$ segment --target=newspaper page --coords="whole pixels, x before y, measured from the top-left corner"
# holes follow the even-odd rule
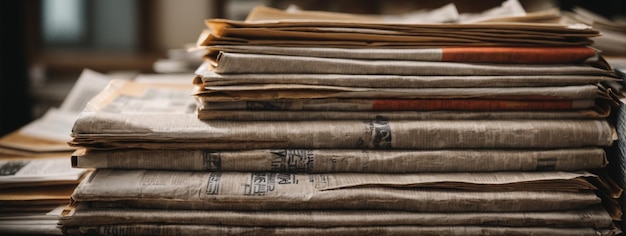
[[[474,149],[462,150],[363,150],[337,149],[270,149],[227,151],[205,150],[158,150],[124,149],[103,151],[79,149],[72,156],[72,166],[76,168],[177,170],[188,171],[240,171],[259,172],[264,171],[302,173],[362,172],[377,173],[445,172],[533,171],[568,171],[603,168],[607,165],[606,154],[602,148],[582,148],[578,149],[532,150],[478,150]]]
[[[220,110],[263,110],[270,111],[274,110],[303,111],[408,111],[431,110],[478,110],[483,111],[514,110],[527,110],[531,111],[544,110],[554,111],[561,110],[565,110],[586,109],[594,107],[596,103],[594,99],[576,100],[528,100],[484,99],[399,99],[288,99],[261,101],[247,101],[213,102],[209,101],[203,102],[199,105],[199,111],[205,110],[214,112]]]
[[[104,90],[103,90],[91,100],[87,104],[84,112],[92,112],[96,111],[112,113],[129,114],[185,114],[195,111],[195,103],[190,95],[193,87],[191,84],[173,83],[137,83],[126,80],[113,79]]]
[[[61,105],[59,109],[63,111],[70,112],[75,114],[81,112],[85,107],[89,100],[96,95],[108,84],[112,77],[88,69],[84,69],[78,79],[76,83],[66,98]]]
[[[189,86],[178,89],[158,87],[126,81],[114,81],[109,87],[91,101],[86,111],[81,113],[74,125],[72,145],[77,146],[131,148],[135,147],[169,149],[173,148],[222,149],[305,148],[429,149],[464,148],[564,148],[590,146],[610,146],[615,135],[607,121],[601,120],[418,120],[388,121],[383,119],[358,121],[305,121],[263,122],[201,121],[193,113],[196,109],[194,97],[189,96]]]
[[[75,123],[72,145],[77,146],[103,147],[157,147],[169,149],[174,148],[227,149],[296,148],[352,148],[375,149],[435,149],[458,148],[563,148],[593,146],[610,146],[613,140],[613,130],[606,121],[600,120],[499,120],[443,121],[439,120],[417,121],[386,121],[382,120],[364,121],[308,121],[256,122],[200,121],[193,115],[152,115],[130,114],[122,116],[115,113],[83,113]],[[162,126],[166,123],[174,124],[170,126]]]
[[[403,25],[391,24],[372,24],[352,22],[324,22],[306,21],[241,22],[218,19],[209,19],[206,23],[210,31],[202,35],[198,41],[199,46],[226,45],[282,45],[319,46],[323,43],[346,47],[352,46],[357,47],[399,47],[403,46],[418,47],[463,46],[579,46],[589,45],[592,41],[588,38],[600,35],[597,31],[591,30],[589,26],[576,25],[571,28],[563,25],[558,25],[523,23],[471,24],[407,24]]]
[[[360,41],[340,41],[312,40],[300,39],[295,41],[291,40],[277,39],[244,39],[225,37],[217,37],[214,35],[209,35],[206,39],[202,40],[207,42],[202,46],[223,45],[255,45],[268,46],[285,47],[292,46],[305,47],[309,46],[314,47],[318,47],[322,46],[327,47],[356,48],[417,48],[421,47],[425,48],[442,47],[469,46],[481,47],[486,46],[524,47],[541,46],[552,46],[556,47],[563,46],[573,46],[590,45],[592,41],[588,39],[580,42],[573,42],[557,40],[529,40],[509,39],[508,42],[481,42],[481,40],[455,40],[443,41],[441,37],[434,39],[430,38],[431,41],[421,42],[392,42],[380,41],[376,42]],[[521,34],[528,33],[528,31],[520,32],[513,32],[501,31],[496,34],[503,34],[512,33]],[[404,38],[409,40],[414,39],[414,36]],[[448,33],[442,33],[446,38]],[[282,34],[276,34],[275,37],[279,37]],[[310,37],[308,34],[300,37]],[[259,34],[266,32],[255,32]],[[497,37],[495,34],[491,37]],[[337,34],[335,37],[339,37]]]
[[[338,26],[326,26],[322,24],[293,24],[289,26],[275,25],[261,28],[248,24],[243,27],[214,27],[212,25],[225,23],[218,20],[208,20],[211,33],[201,40],[200,46],[207,46],[224,44],[239,45],[260,45],[265,44],[269,45],[279,43],[298,45],[321,45],[312,43],[318,41],[329,43],[354,45],[364,47],[370,45],[379,45],[396,46],[407,45],[415,47],[462,46],[525,46],[530,47],[535,46],[578,46],[589,45],[591,41],[589,36],[594,37],[598,34],[582,34],[575,32],[568,34],[539,32],[526,29],[500,29],[500,31],[492,29],[476,30],[469,30],[461,25],[447,24],[450,30],[459,30],[452,34],[444,29],[435,27],[428,29],[392,29],[375,26],[365,26],[361,28],[357,24]],[[563,44],[558,45],[557,40]]]
[[[7,212],[0,213],[0,234],[5,235],[63,235],[58,223],[61,211],[59,208],[67,207],[69,192],[65,199],[64,206],[58,207],[58,205],[51,210],[32,212],[25,210],[18,209],[13,213],[5,213]],[[23,209],[27,209],[26,205]]]
[[[602,36],[595,39],[594,47],[600,49],[606,55],[612,55],[620,57],[626,53],[626,32],[626,22],[618,17],[611,19],[605,17],[597,14],[592,11],[578,7],[574,7],[570,12],[566,11],[562,12],[564,22],[572,24],[577,23],[581,23],[589,25],[601,32]]]
[[[271,24],[277,24],[281,26],[290,25],[294,23],[309,24],[343,25],[342,23],[355,25],[361,28],[365,26],[370,27],[372,26],[385,27],[396,29],[403,29],[428,28],[429,25],[432,28],[460,27],[499,28],[509,28],[508,24],[493,24],[493,26],[489,24],[478,25],[466,24],[417,24],[409,22],[387,22],[386,24],[379,19],[372,19],[371,17],[363,18],[358,15],[318,11],[309,11],[301,10],[297,11],[283,10],[262,6],[256,6],[248,15],[245,22],[231,21],[229,23],[234,26],[248,26]],[[571,32],[572,26],[549,24],[538,24],[521,24],[520,29],[543,29],[547,31],[552,30],[559,32]],[[445,6],[441,8],[448,8],[452,6]],[[484,11],[482,14],[491,14]],[[512,15],[505,14],[508,18]],[[338,14],[342,16],[337,18]],[[582,28],[588,30],[590,28]]]
[[[206,24],[212,32],[199,40],[199,45],[215,45],[227,42],[238,43],[245,40],[245,44],[258,44],[260,40],[253,39],[260,38],[268,44],[279,41],[288,42],[283,38],[288,38],[292,41],[301,41],[309,39],[317,39],[316,41],[325,41],[348,42],[365,42],[360,46],[370,46],[379,43],[393,44],[410,42],[414,45],[460,45],[466,46],[471,43],[484,46],[503,45],[513,45],[517,46],[526,45],[588,45],[592,42],[588,38],[598,36],[598,32],[585,25],[565,25],[538,23],[505,22],[473,24],[469,23],[459,24],[426,24],[386,23],[379,20],[371,20],[360,18],[337,20],[327,17],[327,12],[320,15],[308,15],[306,11],[292,12],[288,13],[265,7],[257,7],[251,11],[246,22],[217,19],[207,20]],[[268,16],[273,20],[260,19]],[[509,17],[508,21],[517,20]],[[312,41],[310,45],[317,45]],[[274,17],[286,17],[278,19]],[[522,21],[520,17],[516,19]]]
[[[439,75],[465,75],[474,76],[481,75],[485,76],[492,75],[595,75],[617,77],[611,70],[593,67],[585,64],[564,64],[552,65],[530,64],[490,64],[447,62],[421,61],[381,60],[367,60],[336,58],[324,58],[301,56],[289,56],[220,52],[217,58],[217,64],[213,70],[217,73],[224,73],[241,74],[245,73],[258,74],[266,73],[275,74],[347,74],[364,75],[373,74],[434,76]]]
[[[574,85],[586,85],[609,81],[618,81],[618,79],[606,76],[588,75],[532,75],[528,76],[514,75],[484,76],[471,75],[463,76],[426,76],[404,75],[362,75],[340,74],[219,74],[211,71],[209,63],[204,63],[194,72],[197,76],[194,83],[200,86],[220,86],[235,85],[258,84],[300,84],[348,87],[406,88],[437,88],[454,87],[458,88],[469,87],[528,87]]]
[[[0,233],[11,235],[63,235],[62,231],[59,229],[57,224],[58,220],[54,219],[46,220],[26,221],[27,222],[19,221],[9,221],[1,222],[0,227]]]
[[[0,205],[2,209],[1,213],[20,213],[35,212],[48,211],[60,205],[67,205],[70,201],[70,197],[76,186],[76,184],[67,184],[63,185],[58,185],[38,186],[35,188],[31,187],[19,188],[3,188],[0,194]]]
[[[70,133],[72,125],[76,118],[77,113],[69,113],[55,108],[51,108],[42,117],[31,122],[20,129],[0,138],[0,147],[6,148],[11,150],[15,150],[17,154],[25,155],[49,152],[56,152],[69,151],[74,150],[66,143],[71,140]]]
[[[369,48],[352,48],[354,49],[340,48],[306,47],[278,47],[247,45],[218,45],[205,48],[209,51],[209,58],[215,61],[219,51],[226,52],[253,54],[260,54],[294,56],[301,56],[325,58],[363,59],[374,60],[392,60],[425,61],[461,62],[480,63],[502,63],[525,64],[574,64],[581,63],[599,54],[595,49],[587,47],[468,47],[432,48],[389,49]]]
[[[424,23],[476,22],[493,21],[497,22],[511,18],[520,18],[519,21],[526,22],[534,20],[546,20],[554,18],[558,19],[558,12],[553,16],[544,16],[538,19],[537,13],[548,14],[541,12],[526,12],[521,4],[516,0],[506,0],[499,6],[489,9],[479,13],[460,13],[453,2],[434,9],[418,10],[402,14],[386,15],[369,15],[351,14],[331,12],[307,11],[291,7],[284,11],[265,7],[258,7],[247,17],[246,21],[262,21],[288,19],[313,19],[343,21],[381,21],[391,23],[413,23],[417,22]]]
[[[606,108],[594,107],[594,109],[569,111],[389,111],[371,112],[365,111],[355,112],[333,111],[317,111],[313,112],[305,111],[259,111],[237,110],[222,110],[218,112],[200,109],[197,113],[198,119],[205,120],[246,121],[295,121],[318,120],[371,120],[382,119],[391,121],[398,120],[482,120],[486,119],[495,120],[512,120],[524,119],[547,120],[554,120],[559,119],[563,120],[574,119],[595,119],[608,117],[610,110]]]
[[[361,209],[398,210],[428,212],[456,212],[473,211],[496,212],[519,211],[540,211],[579,209],[600,203],[600,199],[592,192],[584,189],[596,188],[584,179],[594,176],[586,173],[552,172],[507,172],[485,173],[397,174],[388,175],[374,174],[306,174],[255,172],[195,172],[128,170],[96,170],[88,180],[81,183],[71,197],[77,202],[88,202],[97,206],[113,206],[119,203],[128,206],[179,209],[222,209],[245,210],[294,209],[306,210],[313,209]]]
[[[290,6],[286,11],[278,11],[279,15],[270,14],[265,16],[256,16],[255,19],[250,18],[250,20],[272,20],[267,18],[261,19],[258,17],[278,17],[276,19],[282,19],[285,15],[279,13],[286,13],[290,15],[302,16],[302,18],[309,17],[319,17],[323,16],[327,19],[338,20],[352,20],[375,21],[398,22],[408,22],[412,21],[425,22],[455,22],[459,17],[459,13],[454,4],[447,4],[439,8],[427,10],[418,10],[404,14],[384,15],[377,16],[373,15],[360,15],[331,12],[304,11],[294,6]],[[297,14],[290,14],[288,13],[299,13]]]
[[[614,133],[607,121],[601,120],[442,120],[395,121],[376,120],[370,121],[304,121],[262,122],[206,121],[199,120],[192,114],[168,115],[128,114],[97,112],[87,112],[80,115],[73,129],[74,140],[70,143],[75,146],[131,148],[138,147],[168,149],[176,148],[219,149],[306,148],[332,148],[385,149],[437,149],[460,148],[568,148],[590,146],[609,146],[613,142]]]
[[[607,228],[612,226],[612,219],[601,206],[596,206],[586,209],[571,211],[541,212],[482,212],[428,213],[397,211],[348,210],[292,211],[219,211],[185,210],[141,209],[120,208],[116,209],[92,208],[80,204],[76,207],[65,211],[59,222],[64,227],[71,227],[85,225],[107,225],[124,224],[128,222],[139,224],[154,224],[158,223],[173,224],[208,225],[240,226],[251,227],[257,226],[264,227],[317,227],[321,228],[336,227],[382,226],[403,225],[438,226],[467,226],[471,225],[494,226],[523,227],[580,227]]]
[[[110,79],[108,77],[93,71],[85,69],[81,74],[69,94],[64,100],[60,108],[52,108],[45,113],[41,118],[37,119],[18,130],[6,136],[0,138],[0,148],[9,149],[6,151],[0,151],[24,156],[47,152],[71,151],[75,149],[66,144],[71,140],[71,128],[78,114],[82,110],[89,99],[97,94],[103,89]]]
[[[196,95],[200,101],[228,101],[253,100],[302,99],[346,98],[365,99],[373,98],[384,99],[396,98],[401,99],[460,99],[472,98],[495,99],[542,100],[574,99],[579,100],[607,97],[607,91],[601,87],[594,85],[546,87],[471,88],[367,88],[290,84],[264,84],[266,85],[216,86],[198,87]]]
[[[581,228],[582,227],[570,228],[528,227],[502,227],[480,226],[383,226],[349,227],[318,228],[304,227],[240,227],[205,225],[183,225],[161,224],[123,224],[121,225],[91,226],[83,226],[64,229],[64,235],[75,235],[94,234],[109,235],[113,234],[118,235],[201,235],[207,234],[212,235],[301,235],[305,236],[312,235],[346,235],[355,236],[375,234],[380,235],[448,235],[455,236],[512,235],[528,236],[539,235],[568,236],[611,236],[619,234],[620,230],[611,228],[607,229]]]
[[[30,159],[18,158],[4,158],[0,159],[0,189],[12,187],[39,185],[77,184],[81,178],[88,170],[72,168],[68,156],[63,154],[60,154],[56,156],[52,155],[45,158]]]

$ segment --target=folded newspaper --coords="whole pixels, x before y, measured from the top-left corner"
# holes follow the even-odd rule
[[[449,62],[482,63],[539,64],[575,64],[597,59],[599,52],[591,47],[455,47],[433,48],[410,48],[400,49],[388,48],[384,49],[374,48],[349,48],[301,47],[281,47],[246,45],[218,45],[204,48],[209,51],[209,59],[215,61],[220,52],[296,56],[324,58],[363,59],[369,60],[420,61]]]
[[[598,32],[582,24],[565,25],[538,23],[505,22],[475,23],[433,23],[429,24],[397,23],[384,22],[379,19],[367,18],[346,14],[340,19],[336,18],[331,14],[319,12],[312,14],[306,11],[286,12],[261,6],[252,10],[245,21],[237,21],[218,19],[207,20],[206,23],[210,30],[199,38],[199,46],[222,45],[293,45],[308,46],[373,47],[464,46],[533,46],[540,45],[569,46],[589,45],[593,42],[588,38],[599,36]]]
[[[84,225],[108,225],[125,224],[131,221],[137,224],[155,224],[159,223],[168,224],[213,225],[249,227],[315,227],[319,228],[338,227],[388,226],[407,225],[434,226],[467,226],[471,225],[517,227],[575,227],[608,228],[613,224],[610,217],[602,207],[596,206],[584,209],[567,211],[517,212],[456,212],[452,213],[360,210],[332,210],[290,211],[281,210],[269,211],[230,211],[218,210],[212,211],[196,210],[110,208],[91,208],[82,203],[73,208],[66,209],[59,223],[65,227],[70,227]]]
[[[0,158],[0,189],[19,187],[37,187],[53,185],[65,185],[78,184],[83,176],[88,171],[84,169],[79,169],[71,168],[69,164],[68,153],[53,153],[37,158],[30,158],[18,157],[12,158],[8,157]]]
[[[578,100],[526,100],[504,99],[332,99],[284,99],[263,101],[259,100],[251,101],[237,101],[215,102],[207,101],[199,104],[199,111],[211,111],[215,112],[225,110],[239,110],[292,111],[418,111],[441,110],[460,110],[470,111],[474,110],[483,111],[525,111],[550,110],[554,111],[559,110],[572,110],[589,109],[596,106],[596,102],[594,99]]]
[[[581,148],[579,149],[532,150],[478,150],[474,149],[460,150],[370,150],[338,149],[273,149],[222,151],[210,150],[189,150],[183,149],[161,150],[125,149],[101,151],[88,149],[77,150],[72,156],[72,166],[77,168],[177,170],[188,171],[242,171],[259,172],[263,171],[302,173],[362,172],[377,173],[443,172],[520,171],[570,171],[601,168],[607,165],[606,154],[602,148]]]
[[[304,227],[241,227],[210,225],[191,225],[159,224],[129,224],[94,226],[87,225],[64,229],[64,235],[83,235],[87,234],[106,235],[159,235],[274,235],[281,236],[298,235],[307,236],[311,235],[346,236],[356,236],[367,235],[373,232],[377,235],[446,235],[457,236],[508,235],[521,235],[526,236],[541,235],[564,236],[612,236],[621,234],[621,230],[615,228],[599,229],[578,227],[572,228],[526,227],[505,227],[483,226],[376,226],[320,228]]]
[[[49,211],[61,205],[67,205],[70,201],[70,197],[76,186],[76,184],[68,184],[64,185],[37,186],[36,188],[13,188],[3,189],[0,193],[0,206],[2,209],[0,216],[0,218],[9,214],[29,213],[34,212]]]
[[[155,228],[162,225],[183,230],[195,227],[204,227],[208,230],[216,230],[222,227],[256,230],[252,227],[262,227],[266,229],[285,230],[302,230],[306,229],[323,232],[323,229],[342,228],[346,230],[352,228],[375,227],[392,230],[411,225],[421,226],[406,228],[411,229],[424,230],[429,229],[438,232],[433,228],[439,228],[442,232],[446,229],[460,229],[468,226],[487,229],[504,228],[521,231],[522,227],[528,231],[548,232],[553,231],[560,232],[604,232],[608,234],[614,228],[611,218],[598,206],[582,210],[551,212],[507,212],[503,213],[493,212],[422,213],[399,211],[343,210],[311,211],[213,211],[191,210],[133,209],[125,208],[90,208],[80,203],[78,206],[65,211],[59,223],[66,232],[82,229],[110,230],[118,228],[138,229]],[[127,225],[129,221],[135,225]]]
[[[71,145],[98,148],[125,148],[178,149],[182,148],[209,149],[313,148],[420,149],[472,148],[568,148],[611,145],[614,139],[614,131],[606,120],[412,120],[388,121],[383,119],[356,121],[325,121],[245,122],[223,121],[200,121],[192,113],[195,109],[195,102],[188,92],[187,87],[176,89],[160,88],[144,84],[139,84],[128,81],[114,80],[105,90],[93,99],[79,116],[73,127]]]
[[[449,76],[445,75],[439,76],[398,75],[394,74],[388,75],[320,74],[218,74],[211,70],[211,66],[208,62],[203,64],[195,71],[196,77],[194,84],[202,86],[216,86],[262,84],[290,84],[319,85],[343,87],[401,88],[444,88],[449,87],[460,88],[483,87],[534,87],[545,86],[552,87],[566,85],[587,85],[610,81],[620,81],[614,77],[599,75],[548,75],[544,74],[523,76],[518,74],[484,75]],[[563,71],[559,73],[568,73]]]
[[[260,111],[238,110],[221,110],[217,112],[212,110],[200,109],[197,113],[198,118],[204,120],[256,121],[295,121],[328,120],[374,120],[378,119],[391,120],[488,120],[517,120],[521,119],[548,120],[554,120],[559,119],[563,120],[574,119],[595,119],[608,117],[610,110],[608,106],[604,108],[596,107],[589,109],[566,111],[359,111],[355,112],[349,111],[272,111],[264,110]]]
[[[567,86],[551,87],[543,87],[475,88],[417,88],[413,89],[407,88],[367,88],[288,84],[264,84],[260,85],[224,86],[215,86],[199,87],[196,94],[201,101],[223,101],[256,100],[295,99],[347,98],[369,99],[374,98],[401,98],[405,99],[418,98],[479,98],[512,99],[589,99],[606,97],[607,91],[596,85]]]
[[[604,68],[596,68],[597,64],[590,65],[584,64],[560,64],[556,65],[542,64],[488,64],[449,62],[420,61],[384,60],[375,60],[332,58],[324,58],[305,56],[290,56],[221,52],[216,59],[215,72],[229,74],[251,73],[290,74],[349,74],[366,75],[371,74],[394,75],[421,75],[425,76],[448,75],[466,75],[470,76],[479,75],[560,75],[593,75],[616,76],[613,72]]]
[[[81,182],[72,196],[73,201],[87,203],[94,207],[119,207],[123,206],[149,208],[188,209],[273,210],[358,209],[398,210],[428,212],[466,212],[470,211],[489,212],[538,211],[581,209],[600,203],[600,199],[591,191],[597,188],[585,179],[595,177],[590,173],[552,172],[509,172],[414,174],[356,174],[346,173],[304,174],[261,172],[196,172],[129,170],[113,170],[101,169],[94,172],[87,181]]]
[[[582,171],[587,168],[601,168],[607,164],[603,148],[616,141],[614,128],[606,120],[615,93],[603,83],[615,81],[616,75],[595,49],[588,47],[600,33],[585,25],[532,23],[532,19],[555,20],[553,14],[492,19],[478,23],[392,23],[362,16],[301,11],[289,12],[258,6],[244,22],[219,19],[205,21],[211,31],[201,34],[197,47],[206,49],[209,62],[199,69],[193,82],[195,99],[191,95],[191,85],[174,88],[148,86],[117,80],[92,101],[73,126],[71,146],[85,148],[73,153],[73,166],[99,168],[72,193],[72,208],[68,208],[60,222],[64,234],[181,235],[203,234],[346,235],[415,235],[612,235],[620,233],[612,224],[618,214],[614,203],[622,191],[604,180],[604,176]],[[514,0],[503,5],[515,7]],[[524,18],[527,22],[510,22]]]
[[[383,120],[361,121],[314,121],[256,122],[200,121],[193,115],[158,115],[128,114],[123,116],[118,113],[88,113],[80,115],[74,127],[71,145],[96,148],[122,148],[175,149],[185,148],[208,149],[230,149],[295,148],[348,148],[371,149],[436,149],[459,148],[534,148],[538,149],[559,148],[572,148],[592,146],[610,146],[614,139],[614,133],[607,121],[599,120],[526,120],[414,121],[387,121]],[[177,126],[164,126],[165,122]]]

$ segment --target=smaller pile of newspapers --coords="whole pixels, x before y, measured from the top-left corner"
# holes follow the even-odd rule
[[[108,83],[108,77],[100,75],[90,70],[84,70],[60,107],[51,107],[45,114],[22,127],[6,135],[0,137],[0,235],[61,235],[61,231],[57,228],[61,212],[68,205],[70,197],[76,187],[87,174],[88,169],[81,169],[73,168],[68,164],[71,154],[75,150],[66,143],[71,140],[70,133],[76,117],[83,109],[89,98],[99,93]],[[45,86],[43,83],[37,86]]]
[[[599,171],[607,165],[605,149],[615,141],[615,131],[606,119],[615,101],[611,89],[602,84],[616,80],[616,75],[590,45],[598,32],[588,27],[538,23],[503,22],[491,23],[391,24],[365,19],[353,20],[350,15],[304,11],[292,13],[259,6],[245,22],[216,19],[206,21],[211,32],[202,35],[198,45],[207,49],[207,62],[196,71],[194,97],[189,96],[192,85],[159,85],[116,80],[90,102],[74,124],[72,145],[81,148],[72,155],[73,167],[97,168],[72,194],[73,205],[65,211],[59,224],[66,235],[320,235],[614,235],[622,232],[613,221],[622,218],[617,200],[623,191]]]

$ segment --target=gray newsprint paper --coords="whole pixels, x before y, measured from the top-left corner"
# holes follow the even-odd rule
[[[238,110],[221,110],[217,112],[213,110],[206,110],[202,109],[197,111],[197,119],[206,120],[243,121],[296,121],[319,120],[371,120],[382,119],[391,121],[398,120],[503,120],[515,120],[519,119],[548,120],[586,119],[607,118],[610,110],[592,109],[568,111],[353,111],[317,111],[313,112],[309,111],[260,111]]]
[[[261,227],[317,227],[321,228],[334,227],[390,226],[407,225],[436,226],[497,226],[520,227],[576,227],[607,228],[612,226],[612,220],[604,208],[597,206],[581,210],[548,212],[462,212],[449,213],[423,212],[355,210],[281,211],[259,211],[181,210],[114,208],[90,208],[80,204],[75,208],[68,210],[63,214],[59,222],[64,227],[71,227],[85,225],[109,225],[124,224],[130,222],[137,224],[159,224],[218,225],[230,226]]]
[[[474,99],[470,98],[462,99],[373,99],[369,98],[359,99],[336,99],[328,98],[326,99],[288,99],[263,101],[253,100],[249,101],[203,102],[199,102],[198,107],[199,111],[245,110],[276,110],[299,111],[414,111],[427,110],[492,111],[546,111],[569,110],[586,109],[593,108],[596,104],[594,99],[566,100],[530,100],[508,99]]]
[[[425,99],[478,98],[501,99],[532,100],[581,100],[607,97],[607,90],[596,85],[565,86],[555,87],[516,87],[494,88],[368,88],[289,84],[262,84],[262,85],[220,86],[214,86],[198,87],[194,95],[198,96],[201,101],[237,101],[244,100],[255,101],[285,99],[310,99],[333,98],[357,98],[361,99],[400,98],[405,99],[418,98]]]
[[[391,173],[427,172],[536,171],[568,171],[603,168],[607,163],[605,152],[600,148],[580,148],[576,149],[532,150],[478,150],[474,149],[458,150],[365,150],[343,149],[270,149],[229,151],[176,149],[165,150],[124,149],[102,151],[81,149],[72,154],[72,166],[77,168],[178,170],[197,171],[242,171],[259,172],[264,171],[306,173],[352,172]]]
[[[311,148],[410,149],[481,148],[567,148],[591,146],[610,146],[614,138],[613,130],[606,120],[402,120],[386,120],[382,116],[375,120],[325,121],[245,122],[227,121],[201,121],[192,113],[196,110],[194,98],[188,94],[189,87],[170,89],[126,81],[114,80],[105,90],[89,102],[87,109],[80,114],[75,123],[72,132],[74,146],[87,146],[95,148],[130,148],[134,147],[168,149],[176,148],[217,149]]]
[[[122,170],[96,170],[87,181],[83,181],[76,189],[71,198],[76,202],[94,203],[92,206],[112,206],[120,204],[128,206],[158,208],[181,209],[267,210],[272,209],[294,210],[321,209],[362,209],[395,210],[430,212],[459,212],[476,211],[485,212],[550,211],[580,209],[600,203],[600,199],[591,190],[596,188],[585,179],[596,177],[588,173],[552,172],[500,172],[466,173],[390,174],[338,174],[303,174],[260,172],[201,172]]]
[[[418,99],[414,100],[394,99],[287,99],[263,101],[242,101],[202,102],[203,98],[198,98],[197,111],[198,118],[204,120],[261,121],[334,120],[364,120],[373,119],[396,120],[461,120],[484,119],[579,119],[602,118],[607,117],[610,111],[610,107],[608,103],[594,99],[586,100],[502,100],[480,99]]]
[[[235,85],[258,84],[299,84],[354,87],[400,88],[436,88],[455,87],[459,88],[464,87],[527,87],[550,86],[595,84],[600,82],[609,81],[616,81],[617,79],[608,76],[588,75],[535,75],[531,76],[511,75],[489,76],[427,76],[395,75],[363,75],[341,74],[219,74],[209,70],[209,63],[204,63],[194,72],[198,75],[195,80],[195,84],[201,84],[205,86],[220,86]]]
[[[526,227],[501,227],[479,226],[382,226],[348,227],[315,228],[309,227],[241,227],[206,225],[183,225],[161,224],[124,224],[120,225],[90,226],[82,226],[64,229],[64,235],[118,235],[122,236],[141,235],[256,235],[300,235],[305,236],[312,235],[347,236],[378,235],[389,236],[404,235],[408,236],[421,235],[479,236],[490,235],[507,236],[511,235],[528,236],[545,235],[560,236],[612,236],[622,232],[613,228],[604,229],[584,228],[580,227],[570,228]]]
[[[590,146],[610,146],[615,136],[613,130],[605,120],[415,120],[390,121],[382,120],[360,121],[300,121],[268,122],[202,121],[192,114],[153,115],[147,114],[124,114],[100,112],[84,112],[79,115],[73,129],[74,140],[69,144],[76,146],[87,146],[95,148],[151,148],[170,149],[175,148],[220,149],[307,148],[319,149],[323,148],[390,149],[438,149],[461,148],[570,148]]]
[[[215,73],[236,74],[261,74],[265,73],[272,74],[338,74],[371,75],[375,74],[392,75],[435,76],[439,75],[458,76],[521,75],[525,76],[536,75],[591,75],[617,77],[613,71],[584,64],[547,65],[535,64],[522,65],[508,64],[486,64],[468,63],[448,62],[385,60],[367,60],[332,58],[324,58],[297,56],[269,55],[222,52],[217,57],[216,65],[212,69]]]

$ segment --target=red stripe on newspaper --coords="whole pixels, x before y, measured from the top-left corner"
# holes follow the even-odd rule
[[[372,104],[372,110],[400,111],[431,110],[487,110],[491,111],[502,110],[567,110],[573,108],[573,101],[569,100],[534,100],[530,101],[512,100],[499,100],[477,99],[427,99],[405,100],[382,99],[380,100],[374,100]]]
[[[595,55],[595,49],[586,47],[453,47],[449,48],[443,48],[442,62],[465,62],[488,63],[515,63],[538,64],[556,64],[579,63]]]

